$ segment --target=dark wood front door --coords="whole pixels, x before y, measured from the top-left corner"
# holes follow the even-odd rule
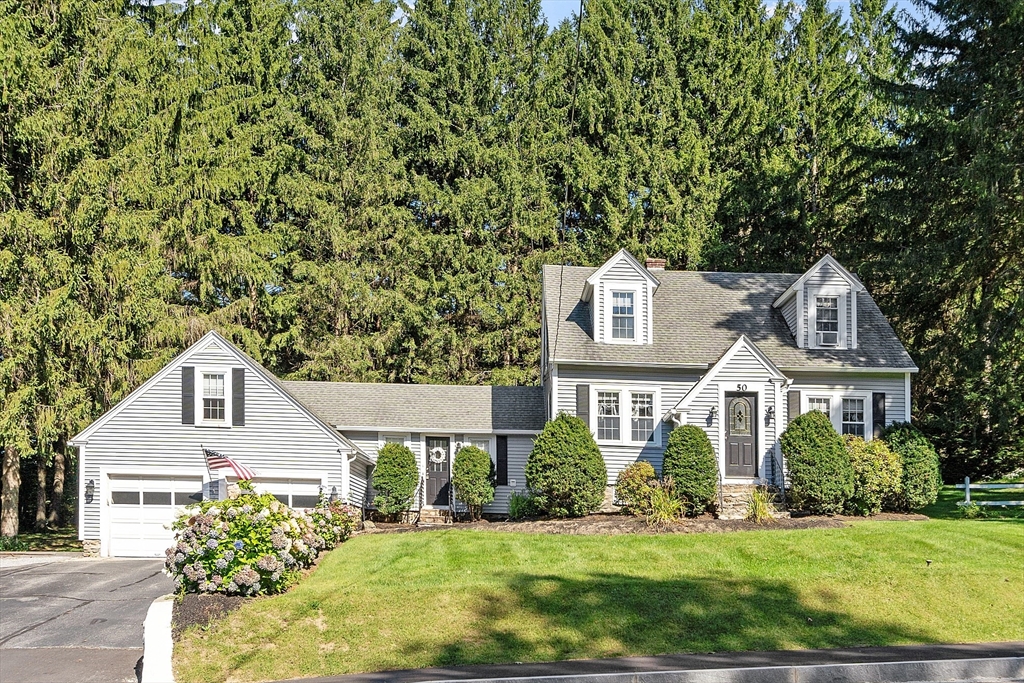
[[[426,437],[427,457],[426,505],[434,506],[449,506],[450,468],[450,439],[446,437]]]
[[[756,394],[742,393],[725,393],[726,465],[725,474],[729,477],[757,477],[757,472],[756,443],[757,445]]]

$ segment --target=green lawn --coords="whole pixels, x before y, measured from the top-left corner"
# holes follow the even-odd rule
[[[192,630],[174,650],[178,681],[250,681],[425,666],[663,653],[1024,639],[1024,522],[1017,519],[935,519],[924,522],[857,521],[850,528],[690,535],[587,537],[447,530],[424,533],[359,536],[326,556],[314,574],[287,594],[252,601],[208,631]],[[948,497],[929,512],[937,516],[952,516],[956,496]]]
[[[38,533],[23,533],[11,538],[0,539],[0,552],[7,551],[50,551],[83,552],[82,542],[78,538],[78,530],[74,527],[67,527]]]

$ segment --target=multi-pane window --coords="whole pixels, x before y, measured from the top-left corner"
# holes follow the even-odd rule
[[[816,313],[815,326],[818,346],[837,346],[839,342],[839,312],[838,297],[828,296],[826,297],[816,297],[815,303]]]
[[[865,430],[864,399],[854,398],[844,398],[842,401],[842,433],[861,437],[863,438],[865,434]]]
[[[597,419],[597,439],[602,440],[616,441],[620,440],[620,392],[598,392]]]
[[[631,393],[631,400],[632,409],[631,438],[632,442],[646,442],[651,438],[654,432],[654,393]]]
[[[207,421],[225,421],[225,374],[209,373],[203,373],[203,419]]]
[[[470,439],[470,445],[478,448],[486,453],[490,454],[490,439]]]
[[[635,339],[634,292],[613,291],[611,294],[612,298],[612,339]]]
[[[810,397],[808,400],[808,410],[817,410],[822,412],[826,415],[831,415],[831,401],[829,398],[817,397]]]
[[[384,435],[384,444],[396,444],[404,446],[405,444],[405,437],[401,435]]]

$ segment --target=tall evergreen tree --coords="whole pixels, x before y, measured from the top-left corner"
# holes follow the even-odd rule
[[[1024,88],[1024,13],[1017,1],[939,0],[918,3],[924,18],[901,31],[900,44],[913,69],[905,82],[890,82],[885,93],[906,109],[906,119],[897,128],[902,143],[890,151],[884,171],[889,189],[879,198],[874,221],[879,248],[873,263],[873,277],[882,284],[884,302],[922,370],[915,383],[915,411],[923,428],[941,445],[946,479],[1006,473],[1024,465],[1024,261],[1020,255],[1024,239],[1024,110],[1021,105]]]

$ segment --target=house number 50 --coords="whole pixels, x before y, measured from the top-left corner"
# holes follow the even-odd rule
[[[737,390],[741,392],[746,391],[747,389],[747,385],[745,384],[738,384],[737,386]]]

